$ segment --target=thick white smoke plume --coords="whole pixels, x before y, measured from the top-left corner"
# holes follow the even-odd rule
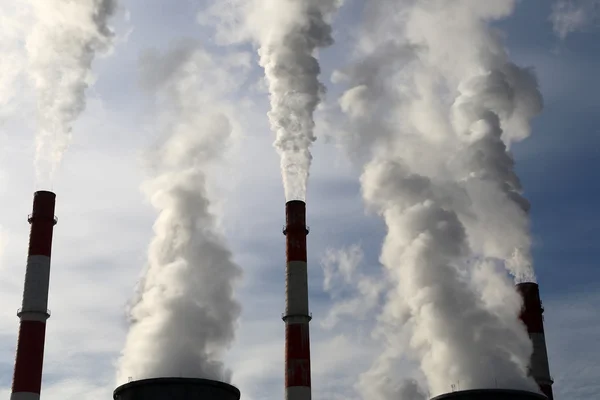
[[[85,108],[85,91],[92,82],[91,67],[93,60],[99,52],[108,52],[111,48],[114,35],[108,24],[109,19],[114,13],[117,6],[117,0],[79,0],[75,1],[55,0],[30,0],[36,21],[26,45],[29,56],[30,71],[37,94],[38,123],[35,162],[38,184],[45,185],[49,184],[70,142],[71,136],[72,124]]]
[[[520,301],[503,267],[518,280],[534,280],[530,248],[528,209],[509,149],[511,142],[522,140],[530,135],[530,121],[542,109],[542,100],[532,73],[511,63],[498,33],[488,23],[512,14],[516,1],[508,0],[485,2],[477,0],[411,0],[402,3],[380,0],[366,5],[364,26],[360,36],[355,66],[335,74],[335,81],[346,81],[350,87],[340,99],[340,108],[350,118],[344,139],[354,154],[367,160],[361,180],[365,203],[384,218],[388,228],[380,259],[395,286],[388,295],[377,331],[388,343],[387,353],[418,360],[432,395],[459,389],[502,387],[536,390],[536,386],[525,374],[532,346],[518,318]],[[359,383],[358,390],[386,400],[398,390],[375,390],[385,376],[394,376],[391,363],[375,363]]]
[[[319,63],[315,56],[315,50],[331,45],[333,41],[331,27],[327,19],[336,6],[337,0],[290,0],[277,2],[281,4],[269,12],[270,18],[273,22],[267,34],[261,38],[260,61],[264,68],[270,92],[271,108],[269,115],[272,129],[276,132],[277,137],[275,145],[281,157],[281,164],[286,200],[305,199],[307,183],[311,161],[310,146],[315,140],[313,115],[324,91],[324,86],[317,80],[320,70]]]
[[[507,325],[494,313],[489,310],[469,280],[468,272],[470,251],[465,230],[456,213],[434,194],[436,183],[424,176],[412,173],[399,162],[377,159],[366,167],[362,180],[365,200],[376,207],[386,222],[389,231],[383,247],[381,263],[389,269],[390,278],[396,283],[396,288],[389,294],[383,321],[392,327],[397,324],[398,308],[404,312],[405,324],[412,333],[410,345],[418,356],[432,392],[439,393],[450,389],[450,385],[461,382],[463,388],[494,387],[497,381],[512,387],[527,388],[529,383],[525,377],[525,365],[530,351],[525,333],[519,326],[516,318],[518,309],[514,310],[514,322]],[[510,284],[498,290],[511,290]]]
[[[241,25],[221,33],[221,37],[227,36],[227,41],[240,41],[251,39],[259,44],[260,64],[264,69],[270,95],[271,110],[269,116],[272,129],[276,134],[275,146],[281,157],[281,166],[286,200],[305,200],[307,183],[311,161],[310,147],[315,140],[313,115],[323,96],[325,89],[318,79],[320,68],[316,52],[320,49],[331,45],[333,41],[330,21],[342,0],[234,0],[229,2],[218,2],[200,18],[203,23],[212,23],[207,16],[217,16],[227,21],[219,27],[229,26],[239,20],[243,21]]]
[[[219,166],[232,142],[237,126],[233,117],[235,111],[229,107],[226,98],[235,87],[232,69],[247,64],[247,58],[237,56],[216,60],[194,43],[189,43],[164,55],[146,54],[142,60],[144,83],[156,93],[159,121],[166,134],[155,150],[150,153],[151,177],[144,187],[150,201],[159,212],[154,228],[155,235],[149,247],[147,271],[139,287],[139,293],[130,310],[131,326],[119,365],[117,379],[120,384],[131,378],[138,379],[169,376],[206,378],[228,381],[231,375],[222,363],[224,352],[233,341],[240,306],[234,297],[234,285],[242,270],[232,261],[232,255],[218,227],[218,220],[213,208],[214,192]]]

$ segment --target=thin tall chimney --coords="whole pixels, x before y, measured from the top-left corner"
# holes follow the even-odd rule
[[[34,193],[33,211],[28,220],[31,226],[30,230],[29,245],[22,305],[17,314],[20,319],[20,323],[12,388],[11,400],[39,400],[41,388],[46,322],[50,315],[48,308],[48,295],[53,228],[57,221],[54,215],[55,207],[55,194],[48,191],[39,191]]]
[[[306,205],[303,201],[295,200],[286,203],[286,225],[283,232],[286,236],[286,254],[287,258],[286,271],[286,311],[283,317],[286,327],[285,364],[285,400],[311,400],[311,392],[310,351],[309,324],[311,317],[308,310],[307,258],[306,241],[309,230],[306,224]]]

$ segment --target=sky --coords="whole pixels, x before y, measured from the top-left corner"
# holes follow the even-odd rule
[[[149,51],[164,53],[189,40],[200,43],[215,60],[230,60],[211,29],[198,23],[198,13],[209,5],[207,1],[128,0],[121,2],[110,23],[116,34],[113,50],[98,56],[92,65],[93,80],[86,92],[87,106],[73,124],[72,140],[50,188],[57,193],[58,224],[55,228],[49,302],[52,313],[47,326],[43,389],[44,399],[111,398],[117,366],[128,330],[127,310],[143,271],[157,213],[142,188],[150,173],[143,158],[160,136],[157,107],[144,84],[142,62]],[[532,136],[511,148],[531,211],[534,265],[545,309],[545,330],[556,399],[588,399],[600,396],[600,318],[596,311],[600,303],[600,274],[595,267],[600,254],[598,221],[600,149],[598,106],[600,55],[600,4],[594,0],[571,1],[523,0],[510,17],[494,24],[504,32],[506,45],[514,63],[534,68],[544,99],[544,111],[534,120]],[[284,195],[277,152],[267,116],[269,104],[255,47],[244,44],[235,46],[241,71],[230,77],[238,90],[223,97],[239,119],[232,153],[214,173],[216,221],[242,273],[234,292],[242,307],[233,342],[224,359],[245,400],[280,399],[283,391],[285,244],[281,229],[284,223]],[[308,248],[313,393],[314,399],[360,398],[355,384],[380,353],[382,344],[371,336],[381,301],[376,285],[385,285],[379,258],[386,227],[378,216],[365,211],[359,183],[360,171],[336,144],[323,109],[316,114],[316,137],[307,194]],[[36,120],[35,93],[28,80],[24,36],[30,32],[30,17],[17,0],[6,0],[0,7],[0,48],[6,56],[0,62],[0,297],[0,395],[9,396],[14,356],[27,249],[28,223],[33,191],[37,190],[34,165]],[[348,0],[337,13],[333,26],[334,45],[319,51],[323,82],[328,89],[325,104],[335,104],[342,89],[330,79],[334,70],[350,61],[356,24],[362,18],[360,2]],[[413,363],[406,361],[398,369],[400,377],[421,379]],[[360,279],[343,280],[344,272]],[[372,282],[372,286],[358,287],[357,282]]]

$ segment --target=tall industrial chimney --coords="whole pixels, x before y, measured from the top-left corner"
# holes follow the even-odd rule
[[[311,393],[310,350],[309,329],[309,322],[311,318],[308,308],[307,257],[306,240],[309,230],[306,224],[306,204],[302,201],[294,200],[286,203],[286,225],[283,232],[286,237],[286,309],[283,319],[286,325],[285,364],[285,400],[311,400]]]
[[[552,387],[553,381],[550,375],[548,358],[545,338],[543,324],[543,309],[539,293],[539,286],[535,283],[528,282],[515,285],[523,300],[523,307],[521,311],[520,318],[526,326],[533,345],[533,351],[530,362],[529,373],[535,380],[543,393],[547,396],[549,400],[553,400],[553,396]]]
[[[53,228],[57,221],[54,215],[55,207],[55,194],[48,191],[39,191],[34,194],[33,211],[28,220],[31,226],[30,231],[28,255],[22,304],[17,314],[20,319],[20,323],[12,388],[11,400],[36,400],[40,398],[44,350],[46,321],[50,315],[47,307],[48,301],[49,278]]]

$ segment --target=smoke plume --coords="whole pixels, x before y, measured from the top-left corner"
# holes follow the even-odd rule
[[[232,261],[232,255],[220,230],[214,208],[214,188],[219,166],[232,142],[237,125],[226,99],[234,88],[232,68],[237,68],[247,61],[243,56],[215,60],[195,43],[188,43],[163,55],[151,52],[142,57],[142,73],[145,85],[156,92],[159,122],[166,134],[148,157],[151,176],[144,186],[147,196],[159,214],[154,226],[154,237],[149,248],[147,269],[139,287],[139,293],[130,310],[131,325],[119,365],[117,380],[122,384],[130,377],[136,379],[171,376],[205,378],[228,381],[231,375],[222,362],[224,352],[233,341],[240,306],[234,297],[234,285],[242,270]]]
[[[275,145],[281,157],[281,166],[286,200],[305,199],[307,183],[311,161],[310,146],[315,140],[313,115],[325,89],[318,79],[320,68],[314,53],[317,49],[332,45],[331,27],[326,18],[335,7],[336,0],[292,0],[283,2],[269,13],[273,21],[269,34],[262,38],[259,52],[261,64],[264,68],[269,87],[271,107],[269,114],[272,129],[277,135]],[[290,17],[281,18],[288,12],[295,18],[291,21],[282,21]]]
[[[313,116],[326,90],[318,78],[321,69],[315,53],[320,49],[333,44],[332,31],[330,20],[343,0],[232,0],[227,2],[217,2],[199,17],[201,23],[215,26],[218,31],[217,37],[222,41],[232,43],[252,40],[259,45],[260,64],[264,69],[270,97],[271,110],[268,114],[272,129],[276,134],[275,146],[281,157],[281,167],[286,200],[305,200],[307,183],[312,157],[309,149],[316,138],[314,131],[315,124]]]
[[[455,386],[461,389],[501,387],[535,390],[535,384],[525,375],[532,344],[517,318],[520,304],[512,283],[505,275],[503,268],[519,280],[534,280],[530,248],[528,209],[509,149],[511,144],[530,136],[530,120],[543,108],[541,98],[533,72],[511,63],[498,32],[489,26],[489,22],[510,16],[516,3],[511,0],[484,2],[476,0],[413,0],[402,3],[380,0],[367,5],[354,66],[334,74],[335,81],[348,83],[349,88],[340,99],[340,107],[348,117],[348,124],[341,138],[357,158],[366,160],[361,181],[364,199],[368,207],[382,216],[389,228],[380,259],[395,286],[388,294],[377,331],[387,342],[387,352],[418,361],[433,395],[449,391]],[[361,379],[362,388],[379,385],[382,376],[393,376],[393,369],[375,365]],[[395,390],[380,390],[376,397],[392,399]]]
[[[116,9],[117,0],[82,0],[74,1],[52,0],[31,0],[32,6],[36,21],[26,45],[29,57],[31,75],[37,95],[38,123],[36,142],[35,164],[38,183],[45,185],[49,184],[70,142],[73,123],[85,108],[85,91],[92,82],[91,67],[93,60],[99,52],[110,51],[114,34],[107,24]]]

